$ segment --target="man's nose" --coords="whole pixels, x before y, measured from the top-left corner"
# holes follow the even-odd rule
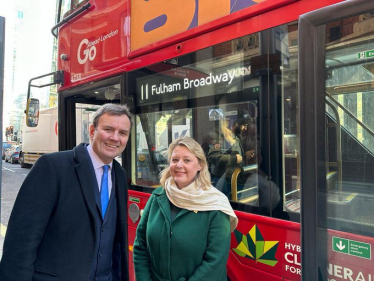
[[[111,134],[110,139],[118,141],[116,140],[119,140],[119,132],[115,131]]]

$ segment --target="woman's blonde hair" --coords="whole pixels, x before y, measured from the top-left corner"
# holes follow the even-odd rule
[[[169,165],[164,168],[160,173],[160,182],[163,187],[165,187],[165,181],[171,176],[170,171],[170,163],[172,154],[174,149],[178,146],[185,146],[198,160],[202,168],[197,174],[195,181],[196,185],[204,190],[208,190],[211,185],[211,179],[210,174],[208,170],[207,160],[204,152],[200,144],[190,137],[182,137],[175,140],[169,145],[167,156],[168,161]]]

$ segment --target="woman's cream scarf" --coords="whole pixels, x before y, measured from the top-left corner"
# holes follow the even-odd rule
[[[196,186],[195,181],[182,189],[178,189],[170,176],[165,183],[165,190],[168,197],[171,202],[176,206],[180,208],[185,209],[196,212],[199,211],[205,211],[218,210],[230,216],[230,224],[231,232],[235,229],[238,223],[238,219],[231,206],[227,197],[221,192],[211,185],[208,190],[204,190]]]

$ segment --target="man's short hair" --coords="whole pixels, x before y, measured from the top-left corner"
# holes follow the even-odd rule
[[[95,129],[97,128],[100,117],[104,114],[113,115],[118,116],[125,115],[129,118],[131,125],[132,123],[132,115],[127,105],[123,104],[123,105],[120,104],[108,103],[103,105],[95,112],[93,121],[93,125]]]

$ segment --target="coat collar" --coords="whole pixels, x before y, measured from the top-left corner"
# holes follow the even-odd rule
[[[170,205],[171,203],[167,196],[165,189],[161,187],[154,190],[153,193],[156,197],[156,199],[161,209],[163,214],[167,221],[171,224],[171,212]],[[174,220],[185,214],[190,212],[189,210],[185,209],[181,209],[181,210]]]
[[[127,209],[127,204],[128,196],[127,187],[128,189],[126,172],[116,160],[113,160],[113,172],[115,176],[115,179],[113,187],[115,188],[118,210],[117,215],[119,219],[120,222],[127,223],[127,212],[122,211]]]

